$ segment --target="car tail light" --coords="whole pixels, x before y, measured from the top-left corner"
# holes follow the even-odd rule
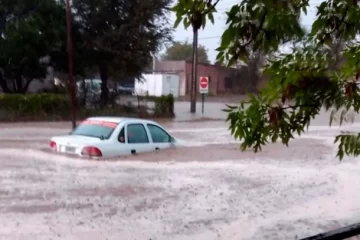
[[[57,149],[57,145],[55,141],[50,141],[49,146],[52,150],[56,151]]]
[[[82,155],[84,155],[92,157],[102,157],[102,152],[96,147],[91,146],[87,146],[82,149]]]

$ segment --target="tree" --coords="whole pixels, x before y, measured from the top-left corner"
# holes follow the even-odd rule
[[[89,60],[91,66],[98,68],[102,82],[101,94],[102,106],[105,106],[108,102],[108,90],[107,86],[108,80],[110,74],[115,75],[120,79],[138,76],[151,60],[151,52],[155,52],[163,42],[169,39],[171,35],[171,31],[167,23],[167,12],[172,0],[134,0],[130,1],[126,0],[73,0],[73,5],[76,21],[80,24],[84,47],[91,57]]]
[[[360,44],[356,37],[360,32],[360,8],[357,0],[323,0],[317,8],[317,18],[313,24],[310,33],[305,33],[299,22],[301,12],[306,13],[309,7],[309,0],[284,1],[280,0],[243,0],[240,4],[234,5],[227,14],[228,27],[223,34],[217,58],[220,61],[227,61],[231,64],[235,63],[240,59],[247,62],[251,51],[246,47],[252,45],[252,51],[260,50],[265,53],[277,53],[267,59],[264,72],[271,77],[267,88],[258,95],[251,95],[250,100],[238,106],[228,106],[227,110],[231,132],[235,138],[242,140],[241,149],[252,148],[255,152],[261,150],[262,145],[280,140],[287,145],[294,135],[303,133],[314,117],[320,113],[321,109],[331,110],[330,125],[337,116],[341,125],[348,117],[350,112],[360,113],[360,93],[358,83],[360,75]],[[346,132],[336,137],[335,141],[338,145],[338,156],[341,160],[346,155],[358,156],[360,152],[360,133]],[[197,0],[191,1],[179,0],[176,8],[178,21],[188,14],[195,5],[190,2],[202,2],[206,4],[214,5],[211,0]],[[279,46],[292,40],[301,40],[302,44],[293,47],[291,53],[279,53]],[[329,54],[329,49],[335,45],[336,38],[347,44],[342,47],[341,54]],[[203,15],[205,19],[210,16]]]
[[[262,77],[261,68],[264,66],[266,58],[265,54],[261,51],[260,50],[254,51],[252,51],[253,46],[251,45],[247,46],[248,50],[249,48],[249,54],[250,52],[246,65],[247,65],[248,75],[248,81],[246,89],[246,92],[256,92],[257,88],[257,85],[260,81]],[[241,60],[240,65],[238,61],[235,65],[236,66],[241,65],[239,66],[243,67],[243,63]]]
[[[182,42],[177,42],[175,41],[172,46],[171,46],[167,48],[165,53],[162,57],[163,60],[182,60],[191,61],[192,57],[192,44],[188,42],[180,43]],[[199,45],[198,48],[198,62],[201,63],[209,64],[210,62],[208,58],[207,51],[207,50],[203,45]]]
[[[56,0],[9,0],[0,2],[0,82],[0,86],[4,92],[8,93],[13,92],[22,93],[26,92],[31,81],[35,79],[43,79],[46,75],[46,64],[40,60],[46,56],[59,50],[62,46],[65,40],[65,35],[60,34],[65,18],[65,12],[62,6]]]
[[[88,52],[84,45],[83,37],[82,33],[81,24],[76,20],[76,15],[72,14],[71,17],[71,26],[72,42],[73,54],[72,52],[73,60],[73,75],[78,79],[82,79],[86,77],[89,73],[93,71],[91,63],[93,62],[91,60],[93,57],[90,52]],[[57,29],[58,37],[62,42],[58,46],[57,51],[53,51],[49,53],[51,61],[51,65],[57,73],[61,79],[68,79],[68,63],[67,40],[66,17],[66,0],[61,0],[57,2],[61,7],[61,25]]]

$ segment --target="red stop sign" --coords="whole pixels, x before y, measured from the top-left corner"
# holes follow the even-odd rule
[[[200,80],[200,84],[201,88],[207,88],[208,86],[208,79],[204,77],[203,76]]]

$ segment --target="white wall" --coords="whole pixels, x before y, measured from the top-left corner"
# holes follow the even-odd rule
[[[141,80],[135,80],[135,85],[134,94],[137,95],[145,95],[147,94],[151,96],[160,96],[170,94],[170,93],[174,95],[174,97],[178,97],[179,95],[179,85],[180,79],[178,75],[174,74],[143,74],[143,79]]]

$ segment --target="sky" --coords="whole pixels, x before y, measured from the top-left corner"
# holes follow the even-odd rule
[[[199,30],[199,44],[204,45],[208,50],[208,55],[211,62],[215,62],[216,57],[217,53],[215,50],[219,45],[221,36],[225,28],[226,18],[225,12],[229,10],[235,4],[242,2],[239,0],[221,0],[217,6],[217,11],[219,12],[214,15],[215,21],[213,26],[209,21],[204,30]],[[323,0],[310,0],[310,7],[308,7],[307,15],[303,14],[302,19],[303,25],[310,28],[312,24],[316,17],[316,8]],[[174,41],[192,41],[192,30],[190,26],[186,31],[181,23],[175,31],[174,36]],[[174,13],[171,13],[171,23],[175,23],[174,22],[176,18]]]

